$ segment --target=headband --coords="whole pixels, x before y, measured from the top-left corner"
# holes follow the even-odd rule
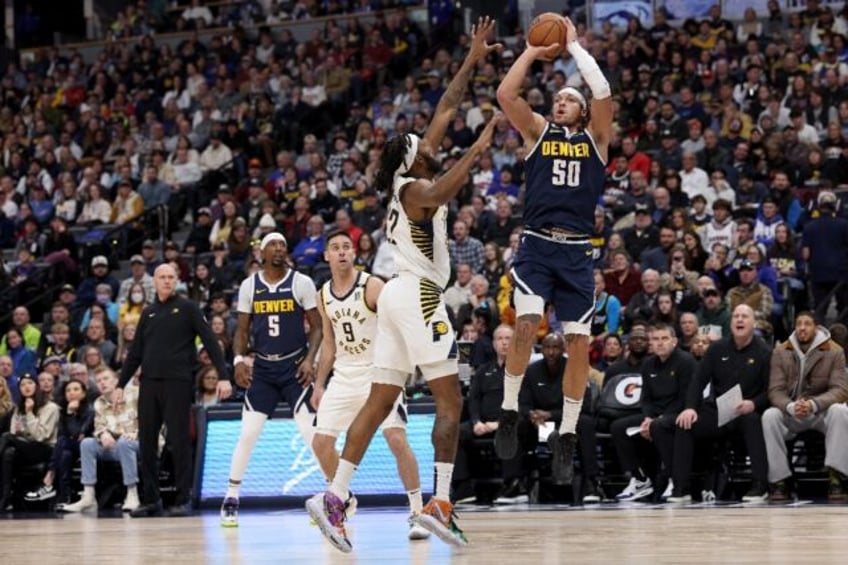
[[[587,108],[587,101],[584,95],[577,89],[569,86],[570,87],[565,87],[560,90],[556,95],[570,95],[578,99],[579,102],[584,110]]]
[[[411,133],[405,135],[406,141],[406,149],[402,164],[397,168],[396,177],[407,173],[412,166],[417,155],[420,142],[420,138],[416,135]]]
[[[276,232],[272,232],[264,236],[260,244],[260,251],[264,251],[267,245],[274,241],[279,241],[283,242],[284,246],[287,246],[287,242],[285,238],[282,234]]]

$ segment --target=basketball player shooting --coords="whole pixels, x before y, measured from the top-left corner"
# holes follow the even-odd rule
[[[561,425],[548,436],[555,482],[566,485],[572,482],[576,427],[588,378],[590,330],[594,307],[593,252],[589,237],[593,230],[594,211],[603,191],[613,112],[610,87],[596,61],[579,42],[576,29],[570,19],[557,16],[552,25],[564,26],[565,47],[574,59],[584,82],[592,92],[592,107],[578,89],[568,86],[555,94],[550,119],[535,112],[518,93],[535,59],[552,59],[560,53],[560,43],[543,46],[529,45],[511,67],[498,89],[497,96],[502,111],[522,136],[526,149],[526,192],[523,216],[524,229],[519,250],[510,273],[514,283],[513,299],[517,317],[516,328],[506,359],[504,397],[495,443],[497,454],[503,459],[512,459],[517,449],[518,396],[546,303],[552,303],[565,336],[568,359],[563,380],[564,405]]]
[[[350,426],[343,451],[328,491],[317,495],[307,502],[306,508],[327,539],[339,550],[350,553],[352,547],[346,532],[345,502],[353,475],[378,427],[392,411],[409,375],[418,367],[428,384],[437,407],[432,436],[435,460],[435,493],[421,512],[413,515],[412,520],[453,546],[468,543],[456,523],[449,493],[458,439],[462,402],[458,374],[457,348],[442,293],[450,277],[450,261],[447,243],[447,205],[467,182],[472,164],[490,146],[493,131],[500,118],[491,120],[464,156],[446,173],[436,178],[439,168],[435,155],[463,97],[475,65],[501,45],[487,45],[486,38],[494,27],[494,21],[484,18],[473,27],[470,51],[439,102],[424,137],[408,134],[394,137],[383,147],[374,187],[390,196],[387,217],[387,240],[393,249],[398,275],[386,284],[378,299],[377,332],[374,347],[374,374],[368,399]]]

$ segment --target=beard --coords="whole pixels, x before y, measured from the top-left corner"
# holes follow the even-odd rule
[[[799,344],[803,346],[807,346],[811,344],[815,336],[814,332],[802,339],[801,335],[800,335],[796,333],[796,340],[797,338]]]

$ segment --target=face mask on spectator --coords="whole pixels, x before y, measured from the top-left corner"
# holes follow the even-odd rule
[[[97,294],[96,297],[98,303],[103,304],[107,304],[110,300],[110,295],[108,294]]]
[[[142,302],[144,298],[144,294],[140,292],[133,292],[131,296],[131,301],[134,303],[140,303]]]

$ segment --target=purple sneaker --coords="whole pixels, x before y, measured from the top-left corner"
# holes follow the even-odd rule
[[[340,551],[347,553],[352,552],[352,546],[347,536],[345,525],[346,518],[345,511],[345,502],[333,493],[328,491],[314,496],[306,502],[306,508],[315,524],[319,527],[322,533],[329,542]]]

